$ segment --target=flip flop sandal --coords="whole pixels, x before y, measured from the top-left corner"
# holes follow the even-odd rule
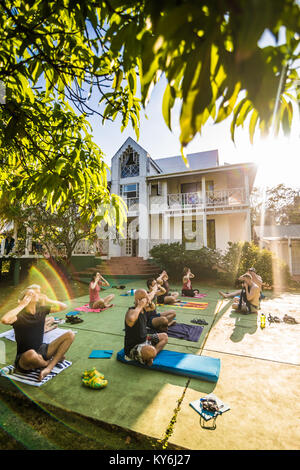
[[[88,379],[82,379],[82,384],[87,387],[94,389],[101,389],[106,387],[108,383],[108,381],[107,380],[103,380],[98,377],[92,377]]]
[[[208,324],[205,320],[199,319],[195,319],[191,320],[191,323],[202,325],[208,325]]]
[[[93,377],[94,377],[98,378],[102,380],[104,379],[104,375],[98,371],[97,371],[95,367],[91,368],[93,369],[86,370],[83,372],[82,377],[84,379],[89,379]]]
[[[274,323],[272,322],[278,323],[282,322],[281,321],[279,317],[275,316],[274,317],[269,314],[268,319],[269,323]]]
[[[72,324],[76,324],[84,322],[83,321],[82,319],[76,316],[72,316],[74,317],[70,317],[70,321],[68,321]]]
[[[291,324],[295,324],[299,323],[295,320],[296,319],[290,316],[286,315],[285,315],[283,319],[284,322]]]

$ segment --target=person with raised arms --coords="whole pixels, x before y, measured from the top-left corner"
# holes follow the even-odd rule
[[[12,325],[15,335],[17,346],[17,352],[15,360],[15,367],[22,372],[26,372],[33,369],[41,369],[40,376],[40,380],[47,376],[59,361],[63,360],[75,337],[74,333],[69,331],[64,334],[49,344],[43,343],[43,337],[44,333],[46,316],[50,313],[51,307],[40,304],[40,294],[34,289],[27,289],[23,293],[18,306],[8,312],[1,318],[1,322],[6,325]]]
[[[144,308],[152,302],[158,287],[154,287],[149,295],[145,289],[139,289],[135,291],[135,305],[129,308],[125,316],[125,331],[124,346],[125,358],[128,360],[135,360],[145,365],[151,366],[157,354],[164,348],[168,341],[168,337],[166,333],[161,333],[147,334],[147,316]]]
[[[238,279],[242,282],[242,290],[239,298],[235,298],[232,307],[236,311],[247,314],[256,313],[260,307],[260,288],[254,282],[251,275],[247,272]]]
[[[177,301],[179,294],[178,292],[170,292],[170,289],[168,279],[169,279],[168,275],[166,271],[163,271],[161,275],[160,276],[160,282],[162,282],[162,286],[165,290],[165,293],[157,296],[157,303],[160,304],[173,304]]]
[[[111,302],[115,296],[113,293],[103,298],[100,297],[101,286],[105,286],[109,287],[110,285],[107,280],[104,279],[99,272],[93,273],[92,279],[89,285],[89,297],[90,295],[89,307],[93,309],[100,309],[107,308],[112,306]]]
[[[148,294],[152,292],[155,286],[157,286],[157,290],[155,295],[153,299],[145,308],[146,313],[147,317],[147,327],[151,328],[158,331],[167,331],[168,327],[173,325],[176,323],[175,320],[176,314],[175,310],[167,310],[163,312],[158,313],[156,309],[156,297],[165,293],[165,289],[159,283],[160,278],[153,278],[147,280]]]
[[[182,292],[181,292],[183,296],[192,297],[196,296],[195,295],[195,294],[199,294],[199,290],[197,289],[193,289],[191,280],[195,277],[190,268],[186,267],[184,267],[183,272],[183,278],[182,280],[183,284],[182,288]]]

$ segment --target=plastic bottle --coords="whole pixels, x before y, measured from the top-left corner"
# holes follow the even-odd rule
[[[260,325],[261,329],[264,329],[265,328],[265,324],[266,318],[264,314],[262,313],[260,317]]]

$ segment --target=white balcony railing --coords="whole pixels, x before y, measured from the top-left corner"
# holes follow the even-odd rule
[[[244,188],[234,188],[230,189],[211,191],[206,191],[206,207],[227,207],[238,206],[246,204],[246,199],[245,192]]]
[[[205,206],[202,195],[202,192],[184,193],[168,194],[166,197],[162,196],[154,196],[150,197],[150,210],[159,212],[169,210],[196,208],[208,209],[221,208],[232,208],[247,204],[246,196],[244,188],[232,188],[228,189],[211,191],[206,191],[205,196]]]
[[[129,211],[138,211],[139,209],[139,199],[138,197],[136,198],[124,198],[125,203],[127,204],[128,210]]]

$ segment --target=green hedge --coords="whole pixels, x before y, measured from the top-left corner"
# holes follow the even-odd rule
[[[210,249],[205,247],[197,250],[186,250],[183,244],[176,242],[169,244],[161,244],[154,247],[150,250],[150,254],[154,261],[161,269],[165,269],[168,273],[170,278],[173,280],[181,280],[184,266],[188,266],[198,279],[205,278],[213,278],[217,276],[216,265],[220,262],[221,254],[219,251]]]
[[[256,271],[262,278],[263,282],[271,286],[275,284],[289,285],[290,277],[289,269],[285,262],[279,259],[270,251],[265,249],[261,249],[252,242],[237,242],[235,243],[229,242],[228,247],[224,255],[222,256],[221,265],[225,272],[221,274],[221,278],[233,284],[235,283],[239,276],[246,272],[250,267],[254,267]]]
[[[287,285],[290,281],[290,276],[288,267],[283,261],[276,258],[274,254],[268,250],[260,248],[252,242],[239,242],[235,243],[229,242],[228,247],[225,253],[204,247],[197,250],[186,250],[183,244],[177,242],[169,244],[161,244],[154,247],[150,250],[150,254],[153,260],[161,269],[165,269],[172,280],[181,280],[184,266],[188,266],[198,279],[219,279],[231,285],[235,284],[239,276],[246,272],[250,267],[254,267],[265,283],[271,286],[275,284]]]

